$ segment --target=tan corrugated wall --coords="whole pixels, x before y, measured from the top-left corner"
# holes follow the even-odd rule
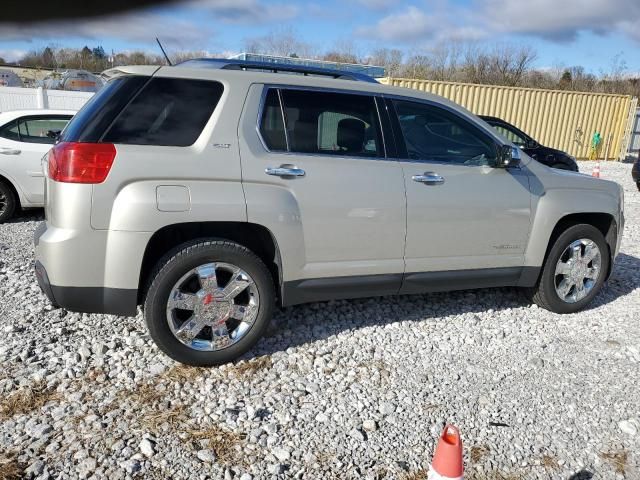
[[[517,126],[544,145],[560,149],[579,158],[589,158],[591,139],[595,131],[600,131],[603,141],[597,157],[604,158],[610,134],[611,136],[608,159],[617,159],[624,148],[626,130],[628,126],[630,108],[632,104],[632,96],[565,91],[482,85],[397,78],[380,79],[385,84],[430,92],[447,98],[480,115],[490,115],[499,117]]]

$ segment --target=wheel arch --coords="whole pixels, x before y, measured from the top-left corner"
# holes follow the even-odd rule
[[[551,233],[544,256],[542,266],[546,261],[549,253],[554,244],[561,234],[569,228],[575,225],[581,224],[585,224],[593,226],[599,230],[603,235],[609,249],[608,255],[610,260],[607,275],[607,279],[612,271],[613,263],[613,255],[615,251],[617,240],[617,225],[615,217],[611,213],[597,212],[583,212],[568,214],[558,220]]]
[[[145,248],[140,273],[138,293],[138,305],[143,302],[150,280],[149,276],[157,263],[169,250],[178,246],[183,243],[201,238],[216,238],[235,242],[247,248],[257,255],[265,264],[270,272],[278,293],[278,303],[282,302],[283,273],[281,256],[276,238],[269,229],[261,225],[253,223],[223,221],[225,222],[187,222],[167,225],[155,232],[149,240]]]
[[[6,184],[13,193],[15,197],[17,203],[15,208],[20,208],[23,202],[21,197],[20,192],[12,180],[8,177],[4,175],[0,171],[0,183]]]

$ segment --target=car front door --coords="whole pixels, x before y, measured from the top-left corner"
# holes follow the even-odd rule
[[[55,143],[55,139],[47,135],[49,131],[61,131],[72,117],[57,115],[38,115],[19,118],[4,126],[0,131],[0,151],[2,168],[14,178],[30,203],[36,205],[41,205],[44,201],[44,178],[41,165],[41,160],[43,156],[51,147]]]
[[[401,100],[391,100],[388,105],[397,134],[407,198],[407,233],[405,257],[406,271],[402,292],[498,285],[516,283],[521,273],[530,227],[530,198],[529,181],[526,168],[495,168],[498,147],[495,140],[469,117],[451,108],[436,103]]]
[[[248,220],[267,227],[276,237],[282,257],[286,303],[335,298],[397,293],[402,281],[406,210],[403,171],[396,159],[387,158],[378,109],[381,99],[373,95],[315,89],[254,85],[250,90],[241,122],[240,142],[243,182],[247,205]]]

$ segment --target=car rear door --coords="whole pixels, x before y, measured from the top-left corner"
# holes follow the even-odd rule
[[[403,262],[406,212],[402,169],[396,160],[387,156],[378,110],[380,99],[375,96],[347,91],[252,85],[241,122],[240,143],[243,181],[249,221],[266,226],[275,236],[281,252],[285,285],[285,303],[299,303],[304,301],[394,293],[399,290],[404,266]]]
[[[397,135],[407,197],[407,235],[405,256],[406,270],[403,292],[446,289],[509,284],[517,282],[521,273],[530,226],[530,200],[529,181],[526,168],[494,168],[497,151],[496,141],[469,118],[449,107],[433,102],[423,102],[395,99],[388,103]]]
[[[44,177],[41,165],[41,159],[54,143],[55,139],[48,136],[48,132],[54,130],[62,130],[66,125],[71,117],[70,115],[32,115],[19,118],[4,127],[0,133],[2,144],[0,148],[0,154],[3,158],[3,166],[13,177],[31,204],[40,205],[44,203]]]

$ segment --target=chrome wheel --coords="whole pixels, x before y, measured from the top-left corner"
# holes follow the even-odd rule
[[[558,296],[561,300],[567,303],[575,303],[585,298],[592,290],[596,284],[601,273],[601,267],[602,259],[600,250],[595,242],[587,238],[574,241],[564,250],[556,265],[555,274],[555,289]]]
[[[226,263],[207,263],[191,270],[180,278],[171,290],[167,303],[166,316],[172,333],[183,344],[196,350],[207,351],[216,351],[229,347],[243,338],[252,327],[259,311],[259,294],[255,282],[245,271],[234,265]]]

